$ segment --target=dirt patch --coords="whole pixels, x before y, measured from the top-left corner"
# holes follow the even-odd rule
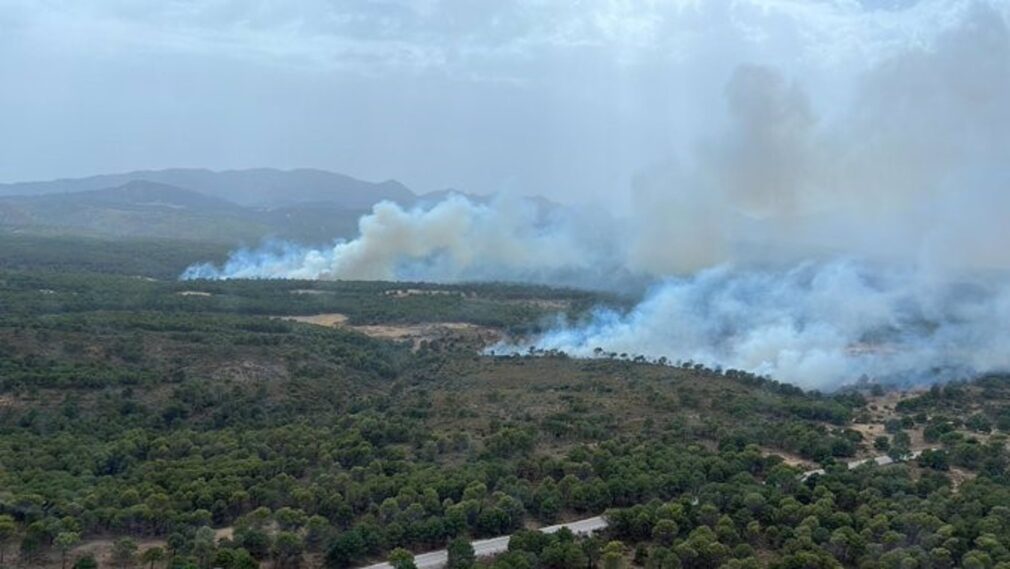
[[[814,468],[815,466],[812,462],[797,455],[781,450],[770,447],[761,447],[761,451],[765,456],[769,456],[773,455],[778,456],[783,459],[783,463],[789,466],[807,469]]]
[[[86,539],[68,553],[68,567],[72,564],[74,560],[87,555],[93,556],[98,562],[100,567],[112,567],[112,551],[114,544],[119,538],[104,536]],[[137,545],[137,559],[147,550],[156,547],[167,548],[167,543],[164,539],[154,538],[143,538],[131,537]],[[61,567],[61,560],[59,552],[51,551],[46,558],[38,560],[33,566],[46,567]],[[215,537],[218,542],[233,539],[235,529],[231,526],[214,529]]]
[[[875,423],[853,423],[850,428],[860,433],[863,437],[865,442],[871,443],[878,436],[884,435],[885,432],[883,424]]]
[[[899,414],[895,412],[896,405],[904,400],[918,396],[926,391],[923,389],[910,389],[912,390],[890,391],[878,396],[870,395],[866,395],[867,404],[867,408],[877,408],[872,411],[877,418],[882,421],[893,418],[900,418]]]
[[[885,430],[883,422],[878,423],[852,423],[849,428],[862,434],[869,453],[870,455],[878,454],[872,448],[872,444],[875,438],[882,436],[892,436]],[[922,427],[909,429],[904,429],[910,438],[910,449],[914,451],[920,451],[931,447],[924,439]]]
[[[326,314],[322,314],[303,316],[284,316],[283,319],[304,323],[332,327],[343,326],[347,323],[348,319],[346,315],[338,313],[330,313]]]
[[[68,567],[72,564],[75,559],[89,555],[93,556],[98,563],[99,567],[112,567],[112,551],[115,541],[120,538],[112,537],[87,539],[68,553]],[[137,559],[145,551],[154,547],[167,548],[166,540],[151,538],[142,538],[130,537],[137,545]],[[47,567],[61,567],[61,560],[59,552],[51,552],[46,559],[40,560],[32,566]]]
[[[201,291],[181,291],[176,294],[180,296],[203,297],[209,297],[213,296],[212,294],[207,292]]]
[[[329,313],[303,316],[284,316],[283,319],[321,326],[338,327],[358,332],[374,338],[401,342],[410,341],[415,350],[419,348],[423,342],[429,342],[439,340],[460,340],[476,342],[486,345],[494,344],[504,336],[498,329],[462,322],[443,322],[412,324],[392,324],[354,325],[348,324],[348,316],[338,313]]]
[[[956,467],[951,467],[949,473],[950,478],[954,489],[958,489],[963,484],[968,481],[976,479],[977,474],[962,468]]]
[[[865,394],[867,402],[864,421],[852,423],[847,427],[862,434],[864,439],[864,452],[860,454],[868,456],[876,453],[872,446],[874,439],[880,436],[891,436],[885,429],[885,423],[890,420],[896,420],[901,419],[902,415],[896,411],[897,405],[902,401],[921,395],[925,391],[921,389],[910,389],[912,390],[891,391],[876,396],[869,394]],[[910,450],[915,451],[921,451],[932,447],[924,439],[922,425],[907,429],[903,429],[910,437]]]

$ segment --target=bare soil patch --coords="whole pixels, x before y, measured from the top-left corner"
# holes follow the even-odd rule
[[[461,340],[477,342],[488,345],[500,340],[504,335],[498,329],[462,322],[442,322],[411,324],[390,324],[356,325],[348,324],[348,316],[338,313],[303,316],[283,316],[284,319],[321,326],[338,327],[358,332],[374,338],[401,342],[410,341],[415,350],[419,348],[422,342],[429,342],[439,340]]]
[[[951,467],[949,473],[954,489],[958,489],[961,485],[968,481],[976,479],[977,474],[975,473],[959,467]]]
[[[781,457],[785,465],[806,469],[810,469],[816,466],[812,461],[803,458],[797,455],[772,447],[761,447],[762,453],[767,456],[774,455]]]
[[[102,536],[84,540],[68,553],[68,567],[72,564],[75,559],[91,554],[98,562],[100,567],[112,567],[111,555],[114,544],[118,537]],[[138,546],[137,553],[138,558],[146,550],[155,547],[167,548],[167,543],[164,539],[156,538],[143,538],[131,537]],[[50,552],[47,558],[38,560],[34,566],[47,567],[61,567],[61,562],[59,552]],[[234,528],[229,526],[214,529],[215,537],[218,542],[228,539],[232,539],[234,535]]]
[[[303,316],[285,316],[284,319],[289,320],[322,326],[334,327],[346,325],[348,318],[346,315],[338,313],[330,313],[326,314],[322,314]]]
[[[68,560],[67,567],[71,566],[76,559],[89,555],[93,556],[98,563],[99,567],[112,567],[112,550],[117,537],[101,537],[90,539],[86,539],[68,553]],[[131,537],[138,546],[137,553],[138,558],[146,550],[155,547],[167,548],[167,543],[164,539],[150,538],[141,538]],[[32,565],[40,567],[61,567],[61,560],[59,552],[53,550],[46,559],[41,559]]]
[[[890,391],[878,396],[866,394],[867,404],[866,408],[869,420],[864,422],[854,422],[847,426],[863,435],[868,456],[878,454],[872,448],[872,441],[879,436],[888,435],[885,430],[885,423],[892,419],[900,419],[901,415],[895,411],[897,404],[904,400],[920,395],[923,390],[919,389],[912,390]],[[920,451],[930,447],[923,439],[922,427],[907,430],[911,440],[910,450]]]

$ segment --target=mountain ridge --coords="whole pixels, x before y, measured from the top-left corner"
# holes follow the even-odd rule
[[[195,191],[150,181],[136,180],[116,187],[76,192],[0,197],[0,227],[25,232],[122,237],[155,237],[222,242],[238,242],[251,240],[280,231],[256,212],[240,205]]]
[[[449,189],[418,195],[398,181],[369,182],[323,170],[307,169],[281,170],[269,168],[218,171],[188,168],[174,168],[42,181],[0,184],[0,230],[33,234],[104,237],[144,237],[210,241],[232,245],[247,245],[272,237],[319,245],[357,236],[359,219],[381,201],[392,201],[406,208],[429,207],[453,194],[485,205],[495,198]],[[550,201],[537,197],[539,207],[544,208]]]
[[[306,168],[291,169],[261,168],[226,170],[216,170],[193,168],[170,168],[158,170],[138,170],[129,172],[40,181],[17,182],[0,184],[0,197],[58,194],[70,194],[119,187],[129,182],[144,180],[190,190],[248,207],[280,207],[309,202],[332,202],[348,209],[365,209],[382,200],[411,203],[416,199],[416,194],[400,182],[391,179],[380,182],[369,182],[346,175],[318,169]]]

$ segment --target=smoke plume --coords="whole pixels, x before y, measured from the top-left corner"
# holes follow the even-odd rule
[[[748,370],[809,387],[830,388],[865,377],[883,381],[936,380],[1010,368],[1010,249],[1004,243],[1010,204],[1010,46],[1005,3],[963,2],[947,12],[934,35],[889,51],[846,79],[843,91],[824,103],[811,95],[800,80],[773,65],[739,64],[724,84],[722,117],[686,151],[643,170],[631,186],[629,211],[590,219],[574,208],[546,216],[525,203],[505,200],[481,205],[457,196],[426,209],[407,209],[385,202],[360,221],[360,237],[323,250],[286,247],[236,253],[224,267],[196,266],[186,271],[185,278],[324,278],[461,280],[505,279],[619,288],[635,277],[654,283],[642,302],[627,314],[601,308],[587,321],[561,325],[541,337],[504,348],[540,347],[591,357],[597,348]]]
[[[501,198],[483,205],[455,193],[430,207],[406,208],[391,202],[381,202],[359,220],[359,236],[353,240],[336,242],[331,248],[314,249],[283,242],[270,243],[260,249],[236,251],[221,268],[206,263],[192,266],[183,273],[182,279],[282,278],[299,279],[421,280],[431,281],[494,280],[553,282],[577,281],[602,270],[621,271],[613,263],[613,245],[594,237],[583,222],[561,212],[546,212],[531,201]]]
[[[600,309],[581,325],[560,327],[536,339],[535,348],[561,351],[576,356],[598,355],[600,351],[676,359],[717,367],[747,370],[806,387],[831,388],[860,379],[903,383],[953,379],[982,370],[1010,369],[1010,346],[1003,331],[1010,320],[1010,289],[980,280],[962,282],[938,281],[913,269],[875,267],[849,259],[818,263],[804,263],[789,269],[738,271],[725,266],[702,271],[690,277],[671,279],[657,286],[645,301],[626,314]],[[498,345],[496,351],[520,350],[527,346]]]

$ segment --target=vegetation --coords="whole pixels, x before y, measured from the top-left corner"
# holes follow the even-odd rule
[[[0,271],[55,271],[81,273],[104,273],[164,279],[175,279],[188,266],[196,260],[220,262],[227,257],[229,246],[196,242],[152,239],[140,240],[118,240],[76,236],[26,234],[0,231]]]
[[[281,315],[341,312],[358,324],[458,321],[515,330],[534,330],[556,310],[584,311],[601,297],[588,293],[506,285],[443,285],[336,282],[178,282],[48,269],[0,272],[0,564],[70,567],[300,567],[318,563],[338,569],[388,557],[397,568],[413,566],[412,552],[448,547],[451,569],[486,563],[505,568],[662,567],[1001,567],[1010,562],[1010,487],[1005,450],[1010,382],[997,377],[931,391],[899,403],[888,432],[869,438],[853,427],[877,395],[855,392],[821,395],[734,370],[711,370],[688,363],[667,366],[629,358],[575,360],[558,353],[529,357],[480,356],[472,343],[444,338],[415,346],[372,338],[355,331],[280,320]],[[586,539],[564,531],[549,535],[523,529],[604,513],[611,522],[606,534]],[[909,457],[922,440],[931,449],[909,463],[848,469],[845,460],[897,450]],[[476,560],[469,539],[514,533],[509,552],[493,560]],[[799,476],[820,464],[824,475]]]

